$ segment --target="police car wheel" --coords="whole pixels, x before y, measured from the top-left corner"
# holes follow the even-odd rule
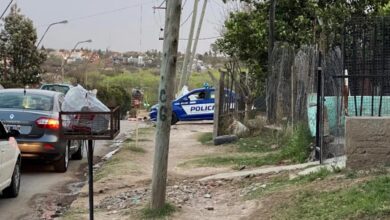
[[[176,115],[176,114],[173,113],[172,115],[171,124],[172,125],[176,124],[179,120],[178,119]]]

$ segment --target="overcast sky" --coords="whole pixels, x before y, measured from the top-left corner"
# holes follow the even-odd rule
[[[161,34],[160,29],[164,24],[164,10],[158,10],[154,11],[151,7],[160,5],[164,0],[14,0],[17,4],[23,14],[32,19],[37,29],[39,39],[49,24],[57,21],[68,20],[69,24],[53,26],[46,35],[42,43],[45,47],[58,49],[60,48],[71,49],[77,41],[91,39],[94,41],[90,44],[84,44],[83,47],[94,49],[104,49],[108,48],[115,51],[145,51],[151,49],[156,49],[161,50],[162,46],[162,41],[157,40]],[[222,4],[222,0],[209,0],[205,18],[201,34],[201,38],[219,37],[220,31],[226,9],[226,5]],[[181,18],[183,23],[190,14],[193,8],[193,0],[183,0],[184,7]],[[198,48],[198,52],[202,52],[208,51],[210,44],[216,40],[214,39],[199,41]],[[191,18],[181,26],[180,38],[188,38],[188,36]],[[181,40],[179,46],[179,51],[185,51],[187,41]],[[0,1],[1,12],[5,9],[10,0]],[[198,9],[198,19],[203,4],[203,0],[201,0]]]

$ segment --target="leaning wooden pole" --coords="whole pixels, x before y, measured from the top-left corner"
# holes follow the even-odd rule
[[[186,78],[184,79],[183,86],[188,84],[189,79],[192,71],[192,68],[193,62],[196,57],[196,52],[200,34],[203,23],[204,18],[206,10],[207,4],[207,0],[204,0],[204,1],[200,18],[194,43],[190,57],[189,63],[187,67],[187,71],[185,76]]]
[[[198,8],[198,4],[199,0],[194,0],[194,4],[193,8],[192,17],[191,26],[187,43],[186,51],[182,67],[182,69],[179,83],[179,87],[177,89],[179,94],[186,82],[185,81],[186,77],[187,79],[188,69],[188,64],[190,60],[191,56],[191,51],[192,45],[196,22]]]
[[[172,106],[171,102],[174,96],[174,90],[176,70],[180,22],[181,10],[181,0],[167,0],[167,6],[164,32],[163,57],[161,68],[160,77],[158,109],[157,126],[153,173],[152,176],[152,192],[151,209],[160,209],[164,207],[165,203],[166,190],[167,172],[169,145],[172,110]]]

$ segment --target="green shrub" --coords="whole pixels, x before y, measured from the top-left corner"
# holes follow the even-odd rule
[[[24,86],[23,84],[15,82],[9,81],[4,81],[0,83],[2,84],[1,85],[5,88],[23,88]]]
[[[129,93],[125,90],[122,88],[118,86],[114,86],[112,87],[99,87],[98,89],[97,98],[101,100],[103,103],[109,107],[113,107],[120,106],[120,111],[122,116],[126,115],[126,113],[131,107],[131,97]]]
[[[287,145],[282,148],[281,154],[281,158],[290,160],[295,163],[300,163],[305,162],[305,161],[308,157],[310,153],[310,147],[309,147],[312,141],[312,138],[309,130],[307,126],[301,124],[294,128],[289,137],[285,137],[288,139],[287,144]]]

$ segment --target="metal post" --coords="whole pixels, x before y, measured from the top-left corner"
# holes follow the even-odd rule
[[[362,69],[363,75],[366,75],[366,41],[365,32],[364,29],[362,33],[363,35],[363,43],[362,47],[363,63]],[[365,90],[364,92],[365,84],[366,79],[363,76],[362,78],[361,94],[360,101],[360,116],[362,116],[363,110],[363,104],[364,96]]]
[[[319,144],[320,150],[320,164],[323,164],[323,153],[324,135],[324,127],[325,120],[324,116],[325,110],[324,112],[325,106],[325,95],[324,91],[325,83],[325,77],[322,71],[321,59],[322,59],[321,55],[320,54],[319,67],[319,74],[321,78],[321,103],[320,101],[321,106],[320,113],[321,113],[320,120],[321,120],[320,127],[320,140]]]
[[[93,198],[94,194],[93,189],[93,140],[88,140],[88,156],[87,154],[88,160],[88,174],[89,192],[89,212],[90,220],[93,220],[94,218],[94,202]]]
[[[322,76],[321,61],[321,52],[319,52],[319,56],[317,74],[317,103],[316,122],[316,152],[315,150],[316,155],[315,155],[317,160],[318,158],[322,164],[322,159],[320,145],[320,124],[322,123],[321,120],[321,103],[322,105],[321,94],[322,90],[321,88],[322,84],[321,80],[322,80],[321,74]]]

